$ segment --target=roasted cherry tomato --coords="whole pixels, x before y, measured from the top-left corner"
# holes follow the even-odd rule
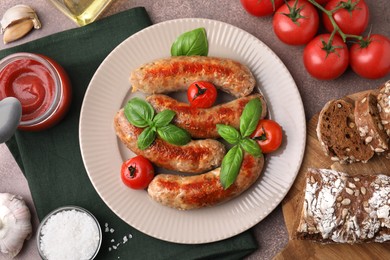
[[[341,6],[342,7],[332,14],[335,21],[342,31],[346,34],[357,35],[361,35],[365,30],[368,24],[369,20],[369,10],[367,5],[364,0],[331,0],[326,4],[325,8],[328,10],[332,10],[337,7]],[[333,32],[333,26],[330,20],[327,15],[323,11],[323,22],[325,27],[329,32]]]
[[[263,120],[259,120],[256,130],[252,133],[251,138],[257,141],[257,142],[262,150],[263,153],[270,153],[276,151],[280,146],[282,142],[283,137],[282,136],[282,129],[280,125],[276,122],[272,120],[268,119],[261,119]]]
[[[283,4],[283,0],[241,0],[241,3],[245,10],[250,14],[256,16],[266,16],[271,15]]]
[[[300,45],[305,44],[311,40],[314,37],[318,30],[319,24],[319,18],[317,10],[314,6],[305,0],[292,0],[287,2],[278,9],[273,17],[273,29],[278,38],[283,42],[287,44],[294,45]]]
[[[318,79],[327,80],[334,79],[342,75],[348,67],[349,63],[349,54],[347,46],[339,36],[335,34],[331,45],[329,42],[330,34],[321,34],[316,37],[308,43],[304,49],[303,56],[304,65],[307,71],[314,77]]]
[[[147,187],[154,177],[154,168],[150,161],[144,157],[140,155],[131,158],[123,163],[121,169],[121,178],[124,184],[131,188],[136,189],[144,189]]]
[[[390,39],[382,35],[374,34],[359,42],[352,45],[350,49],[350,63],[352,70],[360,76],[366,78],[373,79],[377,79],[385,76],[390,73]]]
[[[192,107],[203,108],[208,108],[212,106],[215,102],[217,97],[217,91],[215,87],[212,83],[204,81],[199,81],[192,83],[189,87],[187,91],[187,97],[189,102]]]

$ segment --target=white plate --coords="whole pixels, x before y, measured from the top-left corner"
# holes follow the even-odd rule
[[[280,59],[261,41],[244,31],[231,25],[212,20],[202,19],[180,19],[160,23],[149,27],[131,36],[112,51],[97,70],[88,87],[82,106],[79,131],[81,151],[84,163],[90,179],[95,188],[108,207],[127,223],[140,231],[156,238],[177,243],[196,244],[216,241],[231,237],[252,227],[264,218],[280,203],[293,183],[302,161],[306,138],[306,125],[302,100],[292,77]],[[170,46],[181,33],[203,26],[206,30],[209,43],[209,55],[235,59],[249,66],[256,78],[260,90],[268,101],[271,117],[280,123],[284,131],[285,137],[282,149],[277,153],[267,157],[266,164],[261,177],[252,187],[240,196],[226,203],[214,207],[188,211],[180,211],[163,206],[151,200],[145,191],[130,190],[121,183],[119,172],[121,163],[133,155],[120,142],[115,135],[112,124],[115,113],[125,104],[130,96],[129,72],[142,64],[156,59],[170,56]]]

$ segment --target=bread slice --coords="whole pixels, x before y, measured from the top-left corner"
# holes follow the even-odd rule
[[[342,98],[344,99],[333,100],[329,101],[320,112],[319,119],[316,131],[318,139],[326,155],[330,156],[333,161],[338,161],[341,163],[351,163],[361,161],[366,162],[374,155],[374,151],[368,146],[364,142],[360,137],[360,135],[355,123],[354,114],[354,104],[352,100],[348,98]]]
[[[384,152],[388,150],[388,140],[389,138],[385,131],[380,119],[376,96],[369,93],[367,93],[359,99],[355,101],[355,111],[354,109],[355,122],[359,131],[360,136],[364,141],[364,143],[377,153],[379,154]]]
[[[390,176],[384,175],[357,175],[351,176],[346,173],[325,169],[310,169],[305,173],[306,183],[300,221],[296,234],[297,239],[306,239],[324,243],[344,243],[385,242],[390,240]]]
[[[381,117],[381,122],[388,136],[390,136],[390,80],[379,87],[379,93],[377,96],[378,105],[377,106],[379,111],[380,119]]]

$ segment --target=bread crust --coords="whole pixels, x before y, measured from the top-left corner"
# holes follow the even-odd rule
[[[384,175],[358,175],[350,176],[346,173],[325,169],[317,169],[309,168],[306,173],[306,185],[304,195],[304,200],[301,214],[300,223],[297,229],[296,237],[299,239],[305,239],[325,243],[348,243],[379,242],[385,242],[390,240],[390,191],[389,186],[390,180],[390,176]]]
[[[381,120],[381,122],[388,136],[390,136],[390,80],[389,80],[379,87],[379,93],[377,96],[377,101],[378,105],[377,106]]]
[[[354,110],[355,120],[356,124],[359,131],[360,136],[364,141],[364,143],[377,153],[380,154],[388,150],[388,135],[387,135],[383,125],[382,125],[377,104],[377,98],[373,94],[367,93],[359,99],[355,101],[355,112]]]

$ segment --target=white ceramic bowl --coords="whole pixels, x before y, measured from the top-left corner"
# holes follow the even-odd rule
[[[102,233],[100,225],[94,215],[87,210],[83,208],[76,206],[65,206],[56,209],[49,213],[41,222],[38,229],[37,234],[37,245],[40,256],[45,260],[48,260],[41,248],[42,238],[42,229],[47,223],[49,219],[59,213],[69,211],[75,210],[75,211],[87,214],[96,225],[99,235],[99,240],[97,244],[95,252],[92,255],[90,259],[94,259],[98,253],[101,245],[102,239]]]

